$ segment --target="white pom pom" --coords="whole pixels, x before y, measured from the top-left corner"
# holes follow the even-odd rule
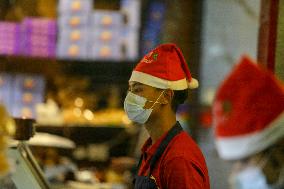
[[[191,81],[189,83],[189,88],[192,89],[198,88],[199,84],[198,80],[197,80],[193,78],[191,78]]]

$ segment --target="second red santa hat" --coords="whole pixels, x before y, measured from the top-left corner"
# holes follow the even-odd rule
[[[131,77],[129,81],[134,81],[151,86],[156,88],[165,89],[180,90],[184,90],[188,88],[193,89],[198,87],[198,81],[192,77],[189,69],[180,49],[174,44],[162,44],[153,50],[144,57],[138,64],[133,71]]]
[[[243,57],[238,65],[233,70],[221,85],[217,92],[213,105],[213,114],[215,130],[216,144],[217,150],[221,158],[231,160],[244,158],[262,151],[274,144],[279,140],[284,137],[284,85],[277,80],[273,74],[259,66],[247,57]]]

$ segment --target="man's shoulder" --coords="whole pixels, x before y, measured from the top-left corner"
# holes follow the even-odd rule
[[[169,146],[170,149],[174,151],[176,151],[180,153],[184,153],[191,152],[196,150],[199,153],[201,153],[200,149],[196,143],[189,134],[184,131],[183,131],[175,137],[171,142]]]
[[[187,133],[183,131],[174,138],[171,142],[167,148],[163,159],[167,161],[172,161],[170,160],[178,159],[177,160],[181,158],[193,164],[197,164],[203,167],[205,163],[204,157],[200,149],[194,140]]]

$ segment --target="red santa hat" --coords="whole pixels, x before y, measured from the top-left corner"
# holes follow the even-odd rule
[[[262,151],[274,144],[279,140],[284,137],[284,92],[283,85],[276,79],[272,73],[260,67],[250,59],[244,56],[239,63],[221,85],[217,92],[213,105],[213,110],[216,142],[217,150],[221,158],[230,160],[246,158],[251,155]]]
[[[198,87],[198,81],[191,77],[191,73],[185,60],[180,49],[174,44],[162,44],[153,50],[144,57],[137,65],[133,71],[131,77],[129,81],[134,81],[142,83],[156,88],[165,89],[180,90],[184,90],[188,88],[193,89]]]

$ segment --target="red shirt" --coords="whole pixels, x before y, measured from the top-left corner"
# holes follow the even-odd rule
[[[208,173],[205,161],[202,153],[199,148],[190,136],[184,131],[183,131],[173,138],[156,164],[152,174],[151,178],[155,179],[157,186],[161,189],[210,189]],[[138,175],[143,176],[147,176],[149,172],[149,167],[150,161],[162,141],[165,137],[167,133],[165,133],[155,144],[151,145],[151,140],[150,138],[147,140],[142,148],[143,159],[139,170]]]

